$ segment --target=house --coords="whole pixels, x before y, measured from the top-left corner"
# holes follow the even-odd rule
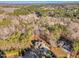
[[[61,48],[63,48],[61,49],[67,53],[67,57],[70,57],[71,52],[73,51],[73,47],[72,43],[74,43],[72,41],[66,38],[61,36],[57,42],[57,45]]]

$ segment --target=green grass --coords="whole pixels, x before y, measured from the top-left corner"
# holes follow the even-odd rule
[[[30,45],[30,42],[32,38],[31,39],[32,35],[32,30],[28,30],[28,32],[27,32],[22,35],[20,35],[22,34],[18,32],[14,32],[10,37],[5,40],[0,40],[0,48],[1,46],[3,50],[18,49],[22,49],[27,47],[28,45],[29,43]],[[19,46],[18,47],[18,45],[19,45]]]
[[[26,48],[29,44],[29,42],[30,42],[32,38],[31,39],[32,35],[33,30],[32,32],[33,29],[31,25],[32,24],[27,24],[23,22],[20,21],[20,25],[17,26],[17,29],[19,29],[19,26],[24,27],[24,25],[26,30],[28,30],[24,32],[26,33],[22,33],[18,31],[13,32],[9,37],[4,40],[1,39],[0,42],[0,46],[2,50],[6,50],[15,49],[22,49]],[[5,27],[9,25],[11,22],[10,20],[5,18],[4,20],[0,21],[0,26],[5,26]]]
[[[48,14],[47,13],[52,10],[44,10],[42,7],[41,9],[39,5],[35,6],[37,5],[31,5],[29,6],[25,6],[20,8],[16,10],[14,10],[13,15],[18,15],[16,16],[21,15],[27,15],[35,12],[39,12],[43,15],[41,16],[47,16]]]
[[[25,15],[29,14],[28,10],[24,9],[19,9],[15,10],[13,14],[16,15]]]
[[[32,13],[36,10],[37,10],[37,7],[35,6],[30,5],[32,6],[27,6],[21,7],[18,9],[14,10],[13,15],[26,15]]]
[[[15,57],[19,56],[19,52],[21,51],[18,50],[8,50],[4,51],[4,52],[7,58],[8,57]]]
[[[75,52],[79,51],[79,40],[75,40],[73,45],[74,49],[74,51],[77,51]]]
[[[3,14],[5,12],[2,10],[0,10],[0,14]]]
[[[48,29],[51,34],[53,34],[52,37],[52,38],[57,40],[60,36],[60,33],[68,33],[68,31],[66,27],[62,25],[56,24],[54,25],[50,26],[49,25],[47,29]]]
[[[2,26],[3,27],[8,26],[11,22],[11,20],[6,18],[5,18],[1,20],[0,21],[0,28]]]
[[[53,16],[56,17],[65,17],[73,19],[77,18],[78,20],[79,16],[78,18],[79,13],[79,9],[77,8],[67,9],[63,8],[65,9],[58,8],[60,9],[54,9],[53,11],[55,15]],[[78,11],[75,11],[76,10]]]

